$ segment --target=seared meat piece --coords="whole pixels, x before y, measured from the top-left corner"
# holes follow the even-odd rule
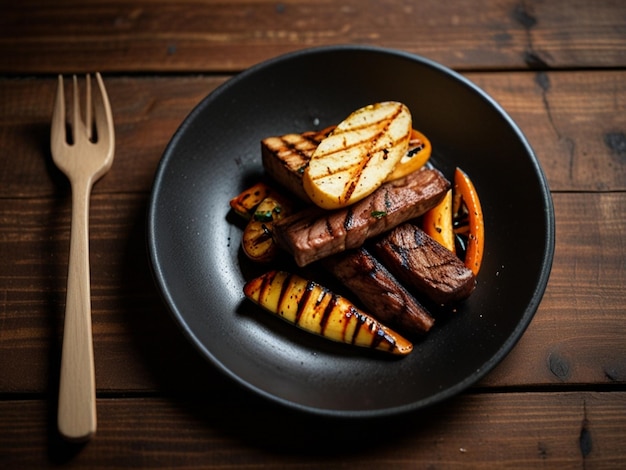
[[[303,174],[313,154],[320,143],[324,139],[335,129],[334,125],[318,131],[308,131],[301,134],[292,133],[278,136],[267,137],[261,141],[262,161],[264,168],[269,175],[304,201],[311,202],[302,185]],[[422,150],[425,144],[422,140],[418,131],[413,131],[406,156],[411,157]]]
[[[389,230],[404,222],[419,216],[437,204],[443,198],[451,183],[437,170],[424,168],[399,179],[384,184],[370,195],[350,206],[333,211],[324,211],[318,208],[310,208],[279,221],[274,226],[274,234],[276,242],[293,255],[298,265],[303,266],[336,253],[361,246],[367,239]]]
[[[310,202],[310,199],[304,190],[302,184],[302,175],[319,143],[331,132],[333,128],[328,128],[320,131],[312,131],[299,134],[287,134],[280,136],[267,137],[261,141],[262,159],[263,166],[269,175],[303,200]]]
[[[409,223],[405,223],[397,227],[380,240],[376,242],[374,250],[383,264],[402,281],[427,295],[431,299],[440,304],[448,304],[466,298],[473,290],[475,286],[475,276],[456,255],[438,243],[419,228]]]
[[[434,320],[424,308],[393,276],[384,266],[363,247],[331,256],[322,260],[322,265],[331,272],[359,298],[368,311],[380,321],[394,326],[406,333],[416,334],[426,332],[434,325]]]

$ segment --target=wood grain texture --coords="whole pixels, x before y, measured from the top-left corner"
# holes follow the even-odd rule
[[[624,319],[626,300],[626,244],[624,237],[626,230],[626,201],[625,192],[588,194],[576,193],[553,194],[556,224],[556,248],[553,267],[547,289],[535,318],[515,349],[484,381],[483,385],[504,385],[586,383],[625,384],[626,380],[626,325]]]
[[[533,393],[465,394],[440,407],[402,418],[362,422],[358,428],[349,423],[314,419],[246,401],[236,393],[211,402],[201,398],[102,398],[98,400],[100,416],[98,437],[84,447],[64,446],[51,431],[46,400],[0,402],[0,462],[6,470],[29,468],[49,468],[63,463],[73,467],[98,469],[103,468],[283,468],[287,469],[346,468],[374,469],[385,468],[527,468],[540,465],[546,468],[577,468],[614,469],[624,465],[623,443],[626,439],[626,393],[571,392],[567,393]]]
[[[557,246],[553,268],[545,296],[531,325],[514,351],[481,385],[492,387],[532,385],[626,385],[626,325],[623,320],[626,297],[626,249],[623,235],[626,231],[626,192],[610,193],[566,193],[554,195],[557,231]],[[167,313],[151,278],[145,246],[145,213],[148,196],[144,193],[100,194],[92,197],[91,212],[92,312],[97,385],[99,392],[212,389],[214,381],[224,384],[184,340]],[[0,199],[0,302],[0,391],[16,393],[46,391],[57,372],[60,325],[64,295],[69,237],[69,199],[32,198],[28,199]],[[581,231],[581,218],[586,229]]]
[[[626,2],[618,0],[342,0],[176,0],[61,0],[2,1],[0,22],[0,468],[275,468],[298,469],[329,468],[564,468],[607,469],[626,468],[626,323],[626,241]],[[420,54],[461,72],[497,100],[527,135],[547,176],[554,201],[556,220],[556,252],[549,284],[534,319],[512,352],[476,386],[430,410],[391,419],[354,422],[319,420],[276,407],[234,385],[202,359],[172,321],[151,278],[145,244],[146,205],[154,174],[164,149],[181,122],[201,99],[236,73],[269,58],[310,47],[336,44],[378,45]],[[57,74],[102,71],[113,109],[118,147],[114,167],[95,187],[91,207],[92,302],[99,426],[97,437],[84,447],[62,442],[56,428],[62,325],[69,244],[70,198],[68,181],[51,163],[49,130]]]
[[[568,72],[468,73],[467,77],[482,88],[503,106],[524,132],[535,151],[553,191],[626,191],[626,71],[597,71],[584,74]],[[106,176],[94,186],[94,193],[146,192],[150,190],[154,173],[165,147],[182,121],[203,98],[226,80],[228,76],[116,77],[104,76],[113,111],[117,146],[114,166]],[[34,197],[58,195],[67,184],[63,175],[52,165],[49,148],[49,128],[56,82],[54,78],[33,78],[25,80],[5,79],[0,90],[0,136],[8,158],[0,158],[0,197]]]
[[[94,186],[93,193],[108,192],[146,192],[150,190],[155,171],[165,147],[182,121],[203,98],[224,81],[225,77],[121,78],[103,76],[112,107],[116,139],[115,163],[107,175]],[[0,136],[8,158],[0,159],[0,197],[24,197],[53,196],[63,192],[68,185],[66,177],[52,164],[50,150],[50,125],[57,78],[51,78],[33,78],[22,80],[5,80],[0,88]]]
[[[626,4],[615,0],[493,1],[421,1],[391,0],[368,2],[358,0],[330,1],[299,0],[280,2],[261,0],[156,2],[111,0],[104,2],[69,1],[58,4],[37,0],[27,0],[5,5],[0,20],[0,73],[45,73],[98,71],[208,71],[235,72],[279,54],[314,46],[338,44],[375,44],[420,54],[457,69],[529,68],[533,69],[625,66],[626,62]]]
[[[526,135],[546,174],[551,191],[626,191],[626,74],[622,70],[597,73],[569,73],[563,72],[545,73],[468,74],[469,78],[482,87],[508,112]]]

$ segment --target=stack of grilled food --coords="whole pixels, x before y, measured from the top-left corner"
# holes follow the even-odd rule
[[[484,234],[482,210],[472,181],[460,168],[456,169],[452,182],[429,163],[431,144],[427,137],[413,128],[410,110],[400,102],[382,102],[366,106],[354,112],[339,124],[322,130],[268,137],[261,141],[263,167],[271,182],[260,182],[230,200],[231,209],[248,220],[242,238],[242,249],[252,261],[268,264],[268,271],[244,285],[245,296],[265,309],[306,330],[332,340],[402,355],[410,353],[414,347],[407,338],[425,334],[433,327],[435,319],[423,304],[453,306],[467,298],[474,289],[483,254]],[[290,254],[298,267],[319,265],[347,287],[358,300],[354,302],[297,273],[272,268],[271,263],[281,252]]]

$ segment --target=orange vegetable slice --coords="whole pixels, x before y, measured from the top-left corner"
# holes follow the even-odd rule
[[[484,221],[483,212],[477,192],[474,185],[469,177],[464,171],[457,167],[454,174],[454,187],[453,218],[456,218],[462,209],[463,203],[467,210],[468,226],[466,253],[464,263],[476,276],[480,269],[482,261],[484,249]]]
[[[422,223],[424,232],[443,246],[452,252],[456,254],[455,243],[455,235],[453,227],[452,196],[452,190],[450,189],[439,204],[424,214]]]
[[[408,150],[391,173],[386,179],[386,181],[392,181],[403,177],[419,169],[427,162],[431,155],[432,149],[431,143],[425,135],[412,128],[409,143]]]

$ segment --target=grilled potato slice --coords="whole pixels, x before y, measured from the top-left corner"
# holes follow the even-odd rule
[[[230,206],[237,214],[249,220],[252,216],[257,206],[267,197],[275,194],[274,190],[263,182],[260,182],[248,188],[238,195],[230,200]]]
[[[389,101],[366,106],[354,112],[338,125],[330,135],[320,142],[312,156],[303,176],[303,187],[310,199],[317,205],[326,209],[338,209],[354,203],[370,194],[381,185],[407,152],[412,129],[412,120],[410,112],[403,103]]]
[[[413,348],[413,344],[399,334],[383,325],[372,317],[356,307],[344,297],[334,294],[317,283],[287,272],[273,270],[246,283],[243,290],[246,297],[270,312],[307,331],[335,341],[403,356],[409,354]]]
[[[244,252],[252,261],[261,262],[268,262],[273,260],[278,250],[272,235],[273,223],[294,212],[290,199],[282,196],[278,193],[274,193],[264,198],[256,208],[244,230],[242,238],[242,247]]]

